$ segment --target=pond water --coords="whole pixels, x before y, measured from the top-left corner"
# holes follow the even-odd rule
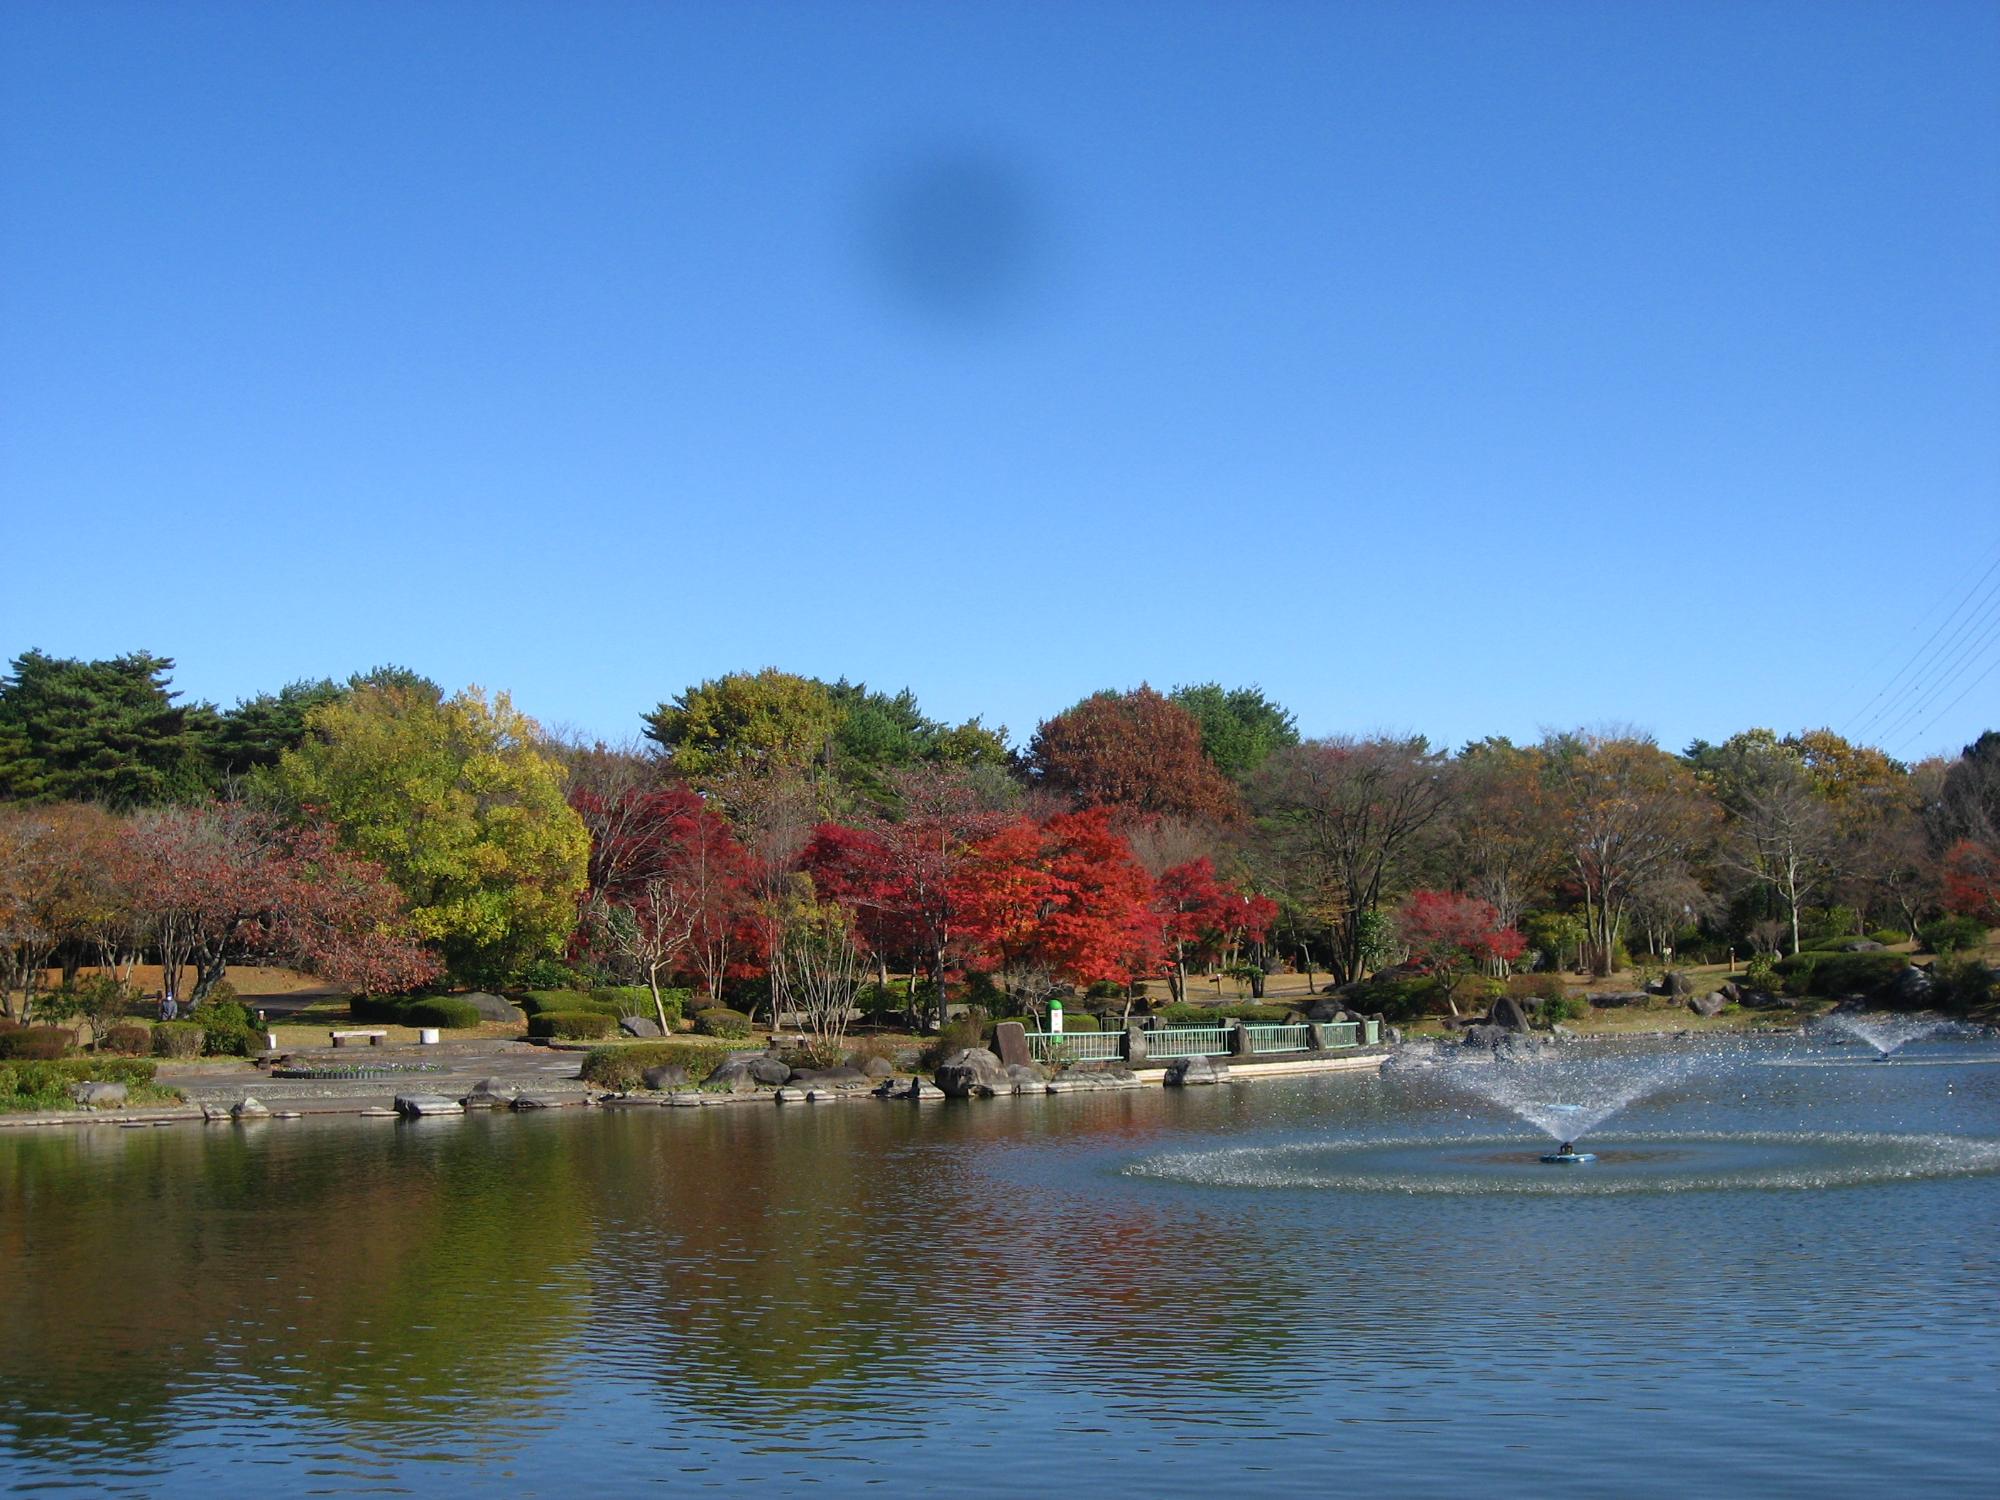
[[[1197,1090],[958,1104],[587,1112],[396,1123],[350,1120],[201,1128],[0,1132],[0,1487],[155,1495],[417,1493],[540,1495],[757,1484],[770,1491],[1082,1485],[1104,1494],[1304,1493],[1352,1487],[1385,1494],[1616,1495],[1984,1489],[2000,1453],[1990,1415],[2000,1363],[2000,1074],[1991,1042],[1914,1045],[1911,1066],[1822,1067],[1795,1044],[1746,1045],[1630,1104],[1587,1143],[1602,1159],[1588,1168],[1540,1167],[1546,1137],[1424,1067]]]

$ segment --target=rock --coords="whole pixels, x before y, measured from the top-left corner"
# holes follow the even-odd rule
[[[1649,997],[1644,991],[1627,991],[1625,992],[1607,992],[1589,995],[1588,1000],[1590,1004],[1599,1008],[1619,1008],[1634,1005],[1644,1005]]]
[[[523,1012],[502,997],[488,993],[475,991],[457,997],[473,1005],[483,1020],[518,1023],[523,1020]]]
[[[663,1036],[663,1032],[657,1020],[651,1017],[636,1015],[621,1017],[618,1024],[621,1033],[639,1039],[658,1039]]]
[[[870,1082],[870,1076],[859,1069],[842,1065],[817,1071],[808,1081],[815,1087],[827,1089],[840,1089],[866,1087]]]
[[[1112,1067],[1068,1070],[1044,1085],[1045,1091],[1051,1094],[1132,1089],[1144,1086],[1136,1074],[1125,1068]]]
[[[1719,991],[1705,996],[1690,996],[1686,1002],[1690,1010],[1699,1015],[1706,1017],[1713,1017],[1722,1013],[1729,1002]]]
[[[775,1096],[778,1103],[805,1102],[808,1096],[805,1089],[792,1086],[786,1086],[778,1088]]]
[[[395,1097],[394,1106],[399,1114],[408,1117],[455,1115],[464,1113],[464,1107],[458,1100],[440,1095],[404,1095]]]
[[[93,1108],[123,1105],[127,1098],[127,1086],[119,1083],[105,1082],[85,1082],[74,1085],[71,1090],[72,1099],[80,1105]]]
[[[1887,988],[1886,997],[1898,1008],[1919,1008],[1929,1001],[1935,983],[1930,973],[1911,964],[1901,970]]]
[[[762,1081],[772,1085],[782,1084],[789,1079],[790,1069],[781,1062],[764,1054],[749,1055],[737,1054],[726,1058],[709,1073],[705,1083],[737,1093],[755,1092]]]
[[[1661,993],[1673,998],[1686,998],[1693,993],[1694,983],[1690,976],[1680,971],[1668,971],[1661,980]]]
[[[1726,1002],[1733,1003],[1739,1003],[1742,997],[1742,992],[1739,986],[1733,981],[1725,981],[1716,992],[1723,997]]]
[[[1500,1026],[1509,1031],[1522,1032],[1529,1030],[1529,1019],[1518,999],[1504,994],[1493,1001],[1486,1024]]]
[[[935,1075],[935,1083],[949,1097],[971,1097],[977,1085],[995,1085],[1005,1077],[999,1057],[984,1048],[967,1048],[953,1053],[940,1064]]]
[[[202,1116],[205,1122],[213,1123],[225,1121],[231,1118],[230,1110],[218,1105],[206,1103],[200,1105]]]
[[[892,1060],[895,1070],[900,1073],[912,1073],[921,1068],[923,1057],[922,1048],[908,1047],[898,1051]]]
[[[1464,1028],[1462,1033],[1463,1045],[1469,1047],[1497,1048],[1507,1045],[1514,1033],[1504,1026],[1482,1022]]]
[[[749,1063],[749,1074],[756,1083],[768,1086],[780,1086],[789,1081],[792,1069],[780,1058],[767,1053],[754,1058]]]
[[[1050,1075],[1049,1070],[1032,1062],[1022,1064],[1007,1064],[1004,1070],[1007,1078],[1017,1084],[1038,1086],[1046,1082]]]
[[[246,1097],[233,1106],[231,1114],[236,1120],[268,1117],[270,1112],[267,1106],[253,1097]]]
[[[664,1091],[685,1086],[689,1082],[686,1067],[675,1064],[664,1064],[645,1070],[642,1076],[643,1085],[650,1090]]]
[[[523,1112],[572,1106],[587,1102],[583,1097],[566,1095],[522,1093],[515,1096],[509,1107],[514,1111]]]
[[[1228,1081],[1229,1071],[1227,1063],[1206,1057],[1194,1057],[1175,1061],[1166,1070],[1166,1084],[1174,1086],[1206,1086],[1219,1084]]]
[[[997,1024],[995,1049],[1003,1066],[1032,1064],[1033,1058],[1026,1039],[1026,1028],[1019,1022],[1007,1021]]]
[[[495,1109],[507,1107],[515,1091],[502,1080],[489,1077],[478,1081],[460,1101],[462,1106],[468,1109],[491,1108]]]
[[[873,1079],[881,1079],[894,1076],[896,1069],[887,1059],[875,1056],[861,1057],[858,1053],[859,1061],[854,1057],[849,1058],[849,1066],[854,1066],[867,1077]]]

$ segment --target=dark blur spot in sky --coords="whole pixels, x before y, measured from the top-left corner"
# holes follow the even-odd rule
[[[1032,294],[1043,269],[1045,230],[1041,205],[1024,172],[991,151],[963,148],[906,156],[879,174],[863,201],[864,250],[875,275],[894,302],[928,320],[967,327],[997,323],[1015,314]]]

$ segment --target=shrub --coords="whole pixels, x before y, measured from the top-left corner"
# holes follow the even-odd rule
[[[1573,1021],[1587,1014],[1589,1007],[1585,999],[1564,994],[1558,994],[1552,997],[1542,996],[1539,1014],[1541,1020],[1550,1025]]]
[[[1564,984],[1558,974],[1550,972],[1535,974],[1512,974],[1504,981],[1505,993],[1518,1000],[1538,999],[1547,1004],[1561,1002],[1567,998]]]
[[[557,990],[582,988],[588,986],[588,977],[553,959],[538,959],[526,963],[514,976],[514,984],[525,990]]]
[[[2000,986],[1992,969],[1975,956],[1940,960],[1931,971],[1933,980],[1932,1001],[1939,1009],[1950,1013],[1965,1014],[1989,1005],[1995,998]]]
[[[1885,928],[1872,931],[1868,934],[1870,940],[1891,948],[1908,940],[1910,935],[1902,930]]]
[[[1783,977],[1785,994],[1796,996],[1812,996],[1836,998],[1852,994],[1869,995],[1887,986],[1907,965],[1907,958],[1901,954],[1877,952],[1843,953],[1809,951],[1783,959],[1775,966]]]
[[[111,1027],[99,1041],[99,1051],[116,1055],[136,1057],[148,1054],[151,1049],[151,1030],[146,1025],[127,1023]]]
[[[975,1006],[966,1014],[946,1022],[939,1033],[924,1046],[921,1055],[924,1069],[935,1069],[947,1057],[960,1050],[986,1046],[987,1019],[984,1012]]]
[[[251,1048],[253,1033],[250,1014],[242,1004],[230,999],[207,999],[193,1011],[191,1018],[204,1032],[204,1052],[210,1055],[247,1055]]]
[[[1744,979],[1749,988],[1764,992],[1774,991],[1778,987],[1777,963],[1769,953],[1758,953],[1750,959],[1746,967]]]
[[[200,1056],[206,1037],[203,1027],[194,1021],[172,1021],[159,1023],[151,1029],[151,1051],[155,1058],[184,1059]]]
[[[560,990],[531,990],[522,994],[518,1000],[522,1009],[529,1018],[547,1012],[571,1013],[598,1009],[586,991]]]
[[[399,1008],[398,1021],[406,1026],[469,1029],[481,1025],[484,1019],[472,1002],[449,996],[433,996],[407,1001]]]
[[[731,1039],[744,1039],[752,1035],[752,1024],[749,1017],[740,1012],[723,1007],[710,1007],[697,1013],[694,1020],[694,1031],[700,1035]]]
[[[96,1058],[0,1063],[0,1110],[72,1109],[71,1087],[80,1082],[113,1082],[152,1094],[158,1099],[178,1099],[177,1093],[153,1086],[154,1064],[149,1061],[123,1058]]]
[[[1099,981],[1090,983],[1084,993],[1086,999],[1103,1001],[1110,1000],[1122,1002],[1127,996],[1128,986],[1122,983],[1109,981]]]
[[[1920,943],[1925,950],[1941,955],[1979,948],[1985,944],[1987,929],[1982,922],[1970,916],[1950,915],[1922,924],[1919,929]]]
[[[63,1058],[77,1044],[77,1035],[74,1031],[52,1026],[26,1026],[0,1032],[0,1058],[28,1060],[53,1060]]]
[[[616,1019],[600,1012],[590,1011],[565,1012],[546,1011],[529,1018],[527,1030],[531,1038],[570,1040],[594,1040],[609,1036],[616,1028]]]
[[[588,996],[593,1003],[613,1007],[619,1017],[636,1015],[657,1019],[653,996],[649,988],[642,986],[594,989]],[[665,1010],[667,1026],[671,1029],[681,1021],[689,995],[686,989],[665,989],[660,993],[661,1007]]]
[[[670,1064],[685,1066],[691,1079],[702,1079],[725,1058],[740,1050],[718,1041],[677,1040],[640,1042],[594,1048],[585,1056],[580,1072],[582,1080],[598,1087],[622,1091],[642,1087],[644,1073],[653,1067]]]
[[[356,995],[349,998],[348,1006],[349,1012],[353,1019],[374,1024],[400,1024],[404,998],[399,996],[387,996]]]

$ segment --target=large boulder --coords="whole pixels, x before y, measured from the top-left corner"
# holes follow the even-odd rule
[[[127,1086],[121,1083],[107,1082],[83,1082],[72,1086],[71,1097],[80,1105],[92,1108],[122,1106],[127,1101]]]
[[[404,1095],[395,1097],[394,1106],[399,1115],[412,1118],[426,1116],[455,1115],[464,1113],[464,1106],[459,1100],[441,1095]]]
[[[1003,1065],[1029,1064],[1034,1060],[1026,1038],[1025,1028],[1020,1022],[1002,1021],[995,1027],[995,1049]]]
[[[639,1039],[661,1039],[664,1033],[657,1020],[652,1017],[637,1015],[622,1016],[618,1023],[620,1030],[624,1035]]]
[[[1911,964],[1902,969],[1886,988],[1885,999],[1898,1008],[1920,1008],[1929,1002],[1934,985],[1932,974]]]
[[[496,1109],[508,1107],[516,1090],[502,1079],[488,1077],[477,1081],[460,1102],[465,1109],[491,1108]]]
[[[1520,1001],[1511,995],[1503,995],[1493,1000],[1486,1023],[1499,1026],[1514,1032],[1525,1032],[1529,1030],[1529,1019]]]
[[[768,1053],[750,1059],[749,1066],[750,1074],[754,1081],[762,1085],[774,1087],[782,1086],[790,1080],[792,1069],[781,1057]]]
[[[473,991],[457,997],[470,1004],[476,1009],[482,1020],[510,1023],[520,1023],[524,1018],[521,1010],[500,996],[485,992]]]
[[[856,1052],[849,1055],[846,1060],[846,1066],[857,1070],[869,1078],[877,1080],[894,1076],[896,1069],[887,1059],[873,1055]]]
[[[725,1058],[710,1072],[706,1080],[708,1086],[735,1093],[752,1093],[759,1088],[759,1079],[753,1069],[765,1060],[762,1055],[746,1056],[738,1054]],[[789,1069],[785,1069],[775,1083],[783,1083],[789,1075]]]
[[[796,1069],[789,1076],[790,1083],[825,1089],[864,1087],[871,1081],[867,1074],[858,1069],[842,1065],[824,1069]]]
[[[253,1097],[246,1097],[231,1108],[231,1116],[237,1120],[268,1117],[270,1113],[269,1107]]]
[[[953,1053],[942,1062],[936,1071],[934,1081],[947,1096],[961,1098],[970,1097],[981,1084],[992,1088],[1005,1078],[1003,1063],[995,1054],[985,1048],[966,1048]]]
[[[646,1088],[657,1091],[665,1091],[685,1086],[689,1082],[686,1067],[676,1064],[663,1064],[643,1071],[642,1080]]]
[[[1484,1022],[1465,1027],[1462,1033],[1462,1044],[1467,1047],[1496,1049],[1507,1045],[1515,1034],[1505,1026]]]
[[[1686,1002],[1690,1010],[1699,1015],[1706,1017],[1713,1017],[1721,1014],[1729,1002],[1721,991],[1701,996],[1690,996]]]
[[[1589,1004],[1599,1008],[1619,1008],[1635,1005],[1644,1005],[1650,997],[1643,991],[1614,992],[1595,993],[1588,996]]]
[[[1694,983],[1690,976],[1680,971],[1669,971],[1662,977],[1660,993],[1672,998],[1686,998],[1693,993]]]
[[[1167,1084],[1175,1086],[1201,1086],[1216,1085],[1227,1081],[1230,1075],[1227,1061],[1205,1057],[1192,1057],[1176,1061],[1167,1068],[1165,1078]]]

